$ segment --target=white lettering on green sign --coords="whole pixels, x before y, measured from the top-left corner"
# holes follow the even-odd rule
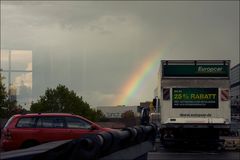
[[[218,73],[223,71],[223,68],[221,67],[207,67],[199,66],[198,68],[198,72],[203,72],[214,73]]]
[[[191,94],[191,99],[196,100],[205,100],[216,99],[216,94],[198,94],[194,93],[196,94]]]

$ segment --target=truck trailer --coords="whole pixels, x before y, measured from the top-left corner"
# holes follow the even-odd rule
[[[160,128],[161,142],[166,146],[174,144],[182,144],[186,143],[195,144],[207,144],[210,146],[220,146],[224,142],[220,138],[220,136],[228,133],[230,129],[231,117],[229,91],[230,93],[230,84],[229,80],[230,62],[229,60],[162,60],[161,62],[159,76],[160,80],[159,82],[160,96]]]

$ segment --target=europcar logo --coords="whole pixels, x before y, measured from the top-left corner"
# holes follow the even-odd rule
[[[199,66],[197,71],[203,73],[219,73],[223,72],[223,68],[221,67],[211,67],[207,66],[209,67]]]

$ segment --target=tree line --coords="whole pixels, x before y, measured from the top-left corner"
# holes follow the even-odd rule
[[[24,113],[70,113],[80,115],[94,121],[98,121],[105,118],[102,112],[99,110],[92,109],[89,104],[76,94],[73,90],[69,90],[66,86],[59,84],[56,88],[52,89],[53,88],[47,88],[44,95],[40,96],[40,98],[36,101],[38,102],[32,102],[31,106],[29,110],[24,109],[21,105],[17,105],[17,101],[11,101],[9,100],[9,96],[7,93],[5,85],[3,83],[3,78],[0,74],[0,118],[8,118],[15,114]]]

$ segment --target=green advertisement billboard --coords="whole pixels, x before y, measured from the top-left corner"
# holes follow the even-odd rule
[[[164,65],[163,68],[163,76],[168,77],[229,77],[229,65]]]
[[[218,108],[218,88],[173,88],[172,93],[172,107],[175,108]]]

